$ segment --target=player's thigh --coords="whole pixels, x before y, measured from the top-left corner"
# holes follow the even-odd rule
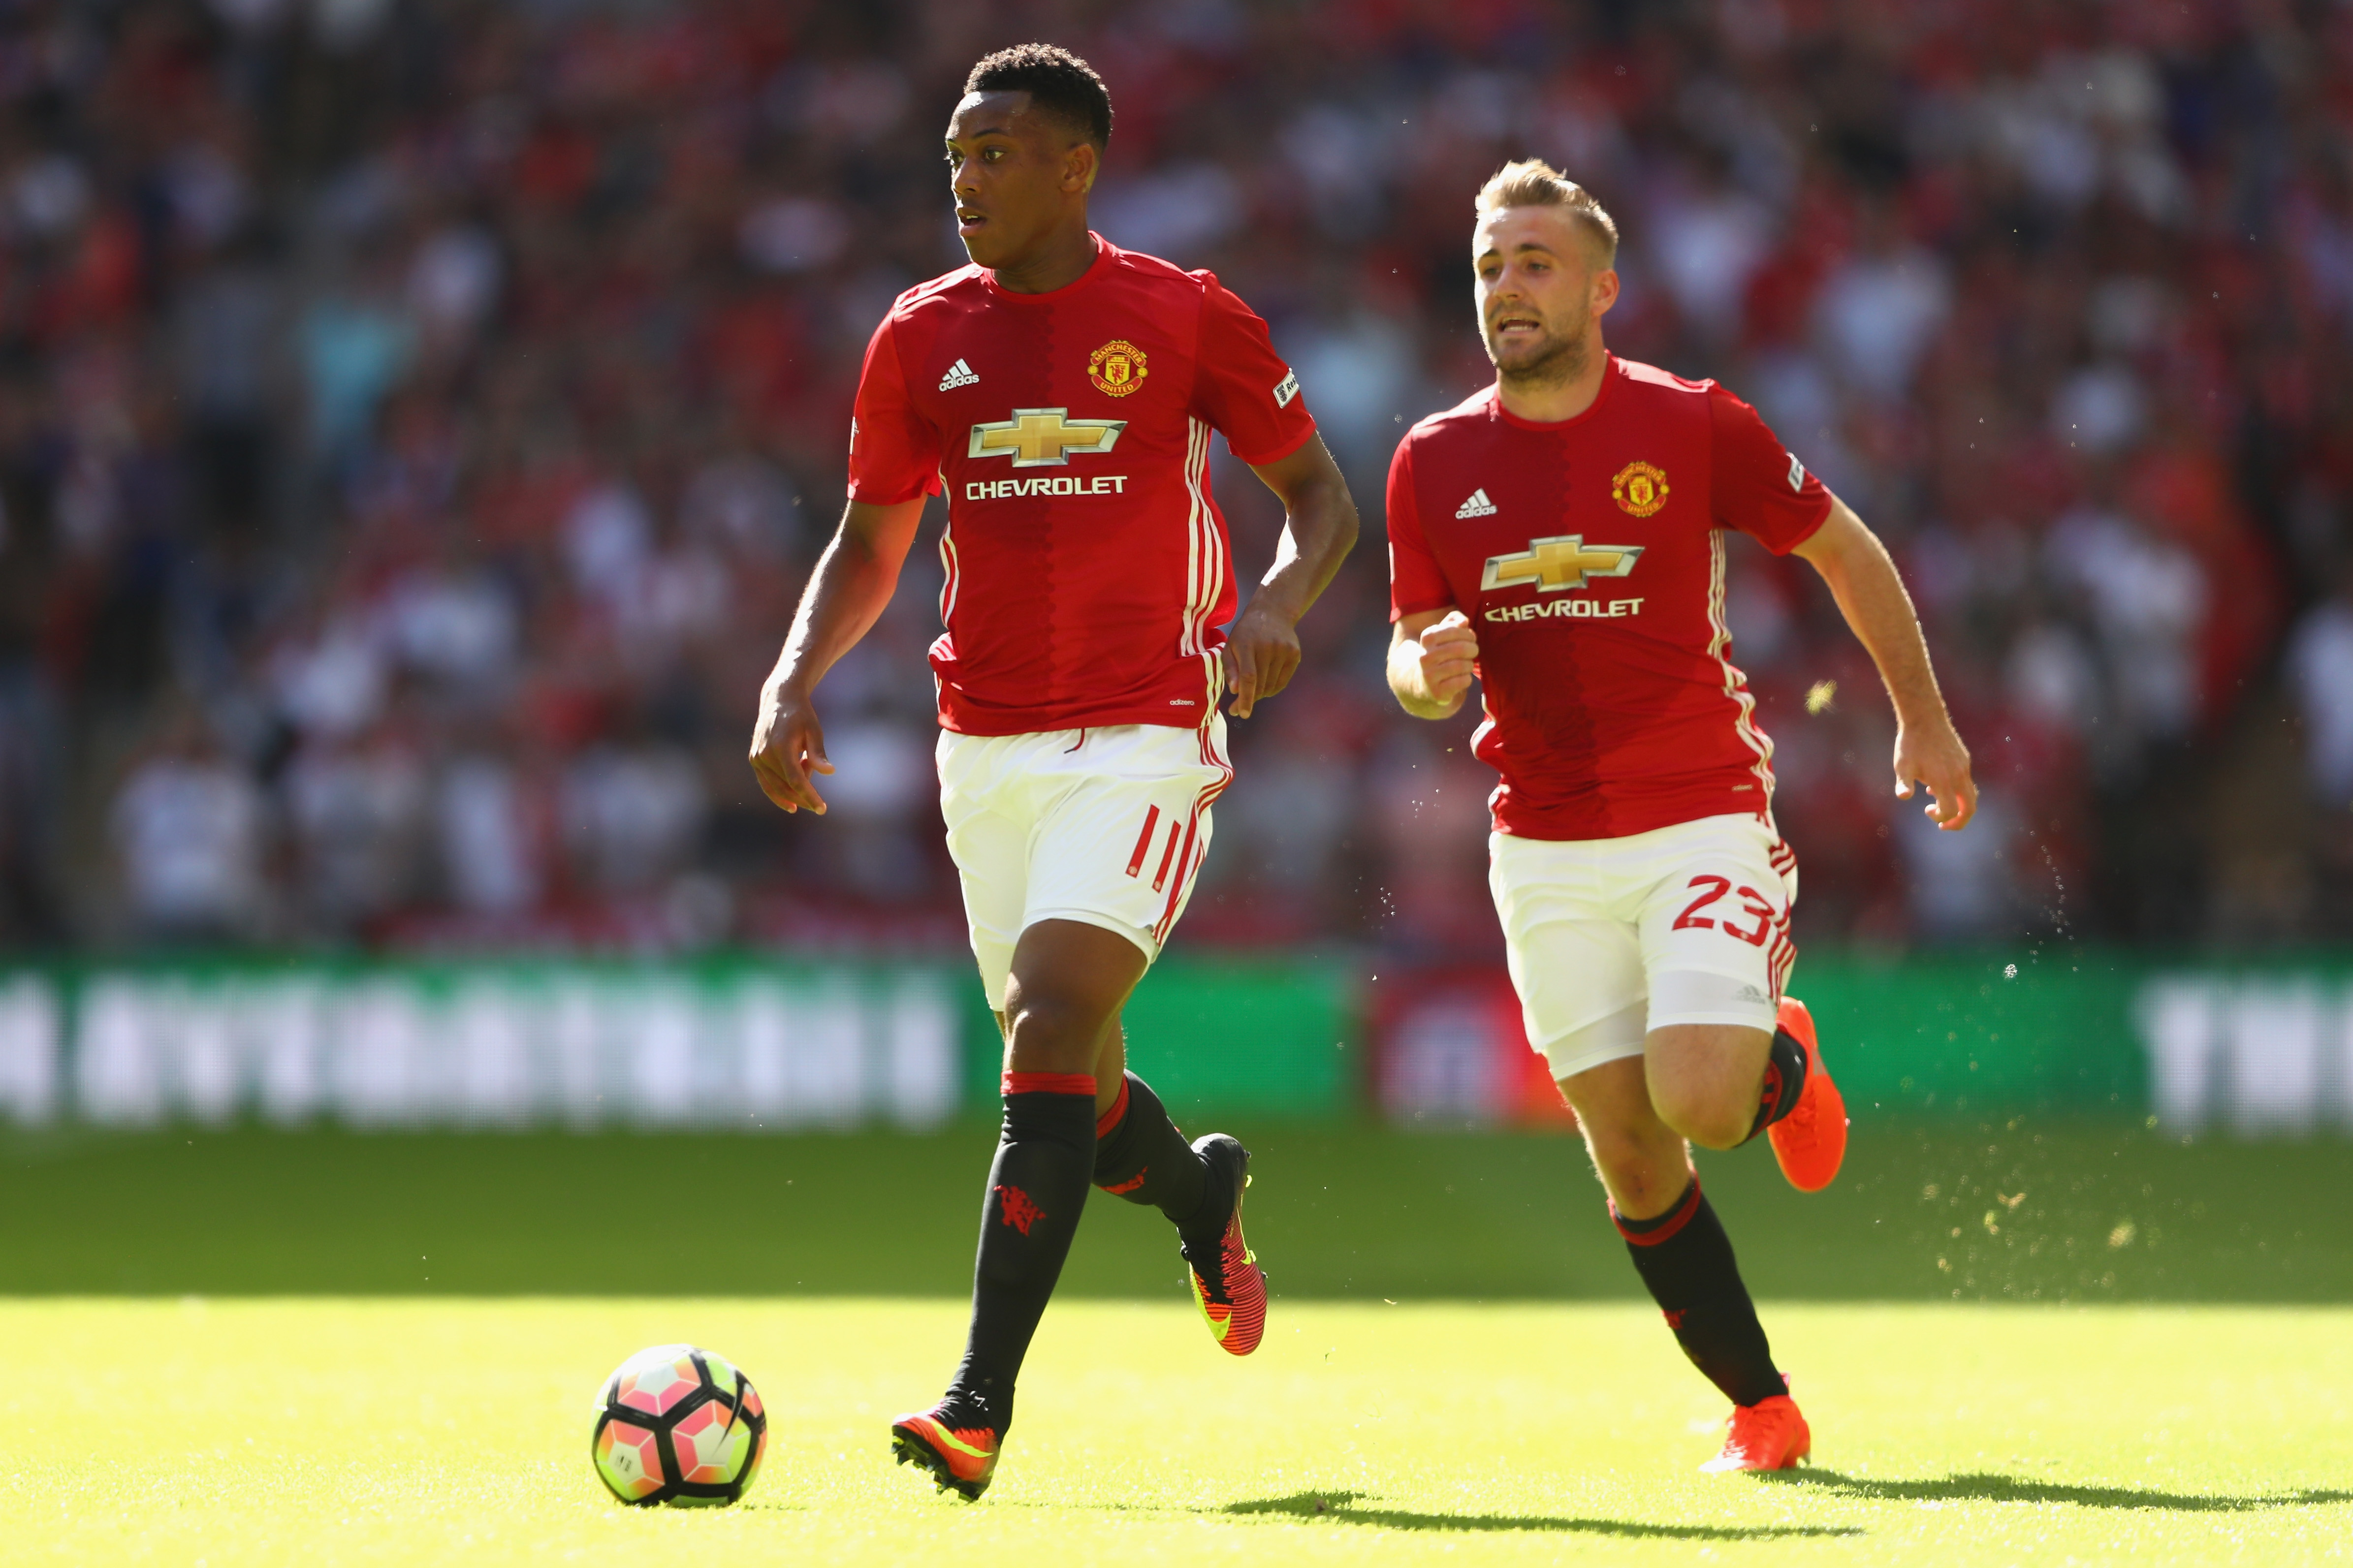
[[[1581,846],[1525,839],[1500,833],[1491,836],[1491,887],[1505,942],[1507,964],[1523,1009],[1524,1028],[1532,1047],[1546,1057],[1555,1078],[1565,1080],[1609,1062],[1641,1056],[1647,1012],[1638,930],[1599,900],[1588,853]]]
[[[1788,935],[1792,889],[1776,862],[1782,851],[1769,827],[1753,817],[1714,817],[1662,833],[1641,862],[1621,868],[1636,913],[1649,1004],[1647,1026],[1651,1032],[1679,1026],[1717,1025],[1770,1031],[1795,949]]]
[[[1105,1036],[1115,1028],[1120,1009],[1146,966],[1144,956],[1124,935],[1092,923],[1050,918],[1027,924],[1015,948],[1008,992],[1008,1063],[1011,1072],[1095,1074]]]
[[[1028,899],[1029,848],[1034,825],[1029,794],[1018,786],[1018,758],[1011,744],[1028,737],[971,737],[943,731],[938,751],[947,848],[957,870],[971,945],[989,1005],[1003,1022],[1010,967]]]
[[[1661,835],[1641,893],[1639,921],[1649,1003],[1646,1056],[1652,1101],[1665,1121],[1696,1142],[1727,1148],[1748,1136],[1783,984],[1795,952],[1788,936],[1795,869],[1770,827],[1754,817],[1719,817],[1692,823]]]
[[[1121,934],[1151,963],[1181,913],[1210,843],[1213,803],[1231,773],[1210,733],[1154,726],[1124,726],[1087,731],[1082,744],[1056,759],[1055,786],[1029,847],[1024,925],[1052,919],[1091,924]]]
[[[1561,1089],[1577,1115],[1595,1169],[1620,1215],[1643,1220],[1663,1212],[1681,1194],[1692,1175],[1684,1140],[1660,1118],[1652,1106],[1643,1058],[1637,1056],[1609,1060],[1562,1080]]]

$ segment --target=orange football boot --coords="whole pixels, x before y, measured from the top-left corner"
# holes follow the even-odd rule
[[[1848,1121],[1841,1096],[1823,1064],[1811,1016],[1802,1002],[1785,996],[1778,1005],[1778,1025],[1799,1042],[1807,1057],[1807,1078],[1799,1100],[1788,1115],[1767,1129],[1775,1157],[1785,1177],[1801,1192],[1818,1192],[1831,1184],[1841,1168],[1847,1143]]]
[[[952,1428],[940,1417],[944,1406],[936,1406],[930,1412],[901,1415],[892,1424],[892,1450],[899,1465],[913,1463],[931,1475],[938,1489],[956,1491],[967,1500],[976,1500],[990,1485],[1000,1451],[999,1435],[991,1428]]]
[[[1208,1163],[1228,1174],[1234,1195],[1232,1210],[1212,1258],[1194,1258],[1190,1247],[1180,1248],[1188,1265],[1190,1284],[1197,1304],[1215,1341],[1229,1353],[1241,1357],[1256,1350],[1262,1337],[1267,1308],[1265,1277],[1244,1241],[1241,1222],[1242,1197],[1250,1183],[1248,1151],[1236,1140],[1225,1134],[1208,1134],[1192,1146]]]
[[[1810,1454],[1810,1433],[1807,1422],[1789,1395],[1772,1395],[1750,1406],[1736,1406],[1729,1419],[1726,1440],[1717,1456],[1699,1468],[1706,1473],[1792,1469]]]

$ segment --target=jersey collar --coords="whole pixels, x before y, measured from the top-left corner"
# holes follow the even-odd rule
[[[1039,293],[1023,293],[1006,289],[997,282],[993,269],[980,268],[983,283],[994,300],[1020,304],[1050,303],[1065,300],[1089,285],[1106,271],[1117,248],[1091,229],[1089,234],[1096,247],[1095,258],[1078,278],[1058,289]]]
[[[1566,420],[1551,422],[1532,421],[1512,414],[1501,402],[1499,388],[1491,384],[1487,394],[1491,415],[1502,422],[1516,427],[1541,433],[1566,433],[1599,414],[1609,397],[1612,387],[1620,376],[1619,363],[1615,355],[1605,349],[1604,374],[1593,402],[1582,412]]]

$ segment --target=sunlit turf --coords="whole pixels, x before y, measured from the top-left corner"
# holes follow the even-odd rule
[[[1766,1318],[1817,1433],[1817,1466],[1788,1479],[1698,1476],[1723,1410],[1649,1310],[1632,1304],[1491,1306],[1278,1303],[1264,1349],[1247,1362],[1219,1354],[1185,1303],[1058,1303],[1039,1335],[999,1483],[977,1506],[943,1497],[887,1458],[888,1416],[933,1395],[959,1346],[962,1309],[951,1300],[506,1299],[0,1301],[0,1410],[5,1410],[0,1552],[8,1562],[280,1563],[586,1561],[623,1563],[1244,1563],[1585,1561],[1920,1563],[2291,1562],[2342,1553],[2353,1521],[2353,1311],[2295,1308],[1770,1305]],[[683,1337],[724,1350],[758,1383],[775,1422],[771,1463],[743,1506],[721,1513],[625,1510],[601,1493],[585,1457],[592,1397],[604,1373],[639,1345]],[[724,1279],[723,1255],[692,1265]]]
[[[997,1130],[973,1121],[932,1137],[891,1133],[766,1138],[725,1134],[406,1133],[175,1128],[136,1133],[0,1133],[0,1295],[813,1295],[960,1298],[969,1288],[976,1221]],[[1763,1144],[1700,1159],[1704,1179],[1758,1296],[1814,1300],[2175,1302],[2327,1305],[2353,1302],[2353,1205],[2299,1197],[2353,1190],[2353,1142],[2339,1139],[2257,1143],[2166,1136],[2137,1125],[2022,1119],[1859,1122],[1839,1182],[1814,1196],[1789,1189]],[[1536,1300],[1641,1298],[1578,1142],[1555,1133],[1409,1133],[1361,1123],[1235,1123],[1193,1118],[1187,1127],[1237,1131],[1254,1151],[1250,1237],[1266,1258],[1277,1299]],[[1160,1216],[1100,1195],[1091,1205],[1062,1282],[1062,1296],[1159,1300],[1180,1268]],[[646,1268],[628,1239],[657,1233],[696,1269]]]

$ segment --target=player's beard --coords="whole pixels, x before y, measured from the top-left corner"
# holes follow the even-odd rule
[[[1484,343],[1502,384],[1517,388],[1556,388],[1575,380],[1584,373],[1589,361],[1584,336],[1548,336],[1532,355],[1508,366],[1499,355],[1491,338]]]

